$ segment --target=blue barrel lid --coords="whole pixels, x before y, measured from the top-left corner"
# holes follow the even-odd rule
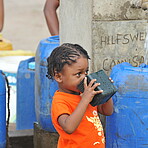
[[[57,36],[52,36],[46,39],[49,41],[52,42],[59,42],[59,35],[55,35]]]

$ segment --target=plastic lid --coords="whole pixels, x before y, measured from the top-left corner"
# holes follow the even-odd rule
[[[34,70],[35,70],[35,62],[30,62],[28,68]]]

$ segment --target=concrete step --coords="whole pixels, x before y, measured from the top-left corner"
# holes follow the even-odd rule
[[[10,123],[9,126],[9,133],[8,131],[9,139],[9,148],[34,148],[33,141],[33,129],[23,130],[16,130],[16,127],[15,123]]]
[[[57,148],[57,145],[59,136],[57,132],[49,132],[42,129],[38,124],[39,123],[34,123],[34,148]]]
[[[9,126],[9,133],[8,131],[9,139],[9,146],[6,148],[57,148],[58,139],[59,137],[58,133],[54,133],[46,131],[42,129],[41,128],[38,124],[39,123],[34,123],[34,129],[22,130],[16,130],[16,126],[15,123],[10,123]]]

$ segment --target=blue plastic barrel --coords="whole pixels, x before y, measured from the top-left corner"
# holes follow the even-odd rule
[[[6,93],[5,80],[4,75],[3,77],[2,72],[0,69],[0,148],[5,148],[6,146]]]
[[[19,130],[29,129],[33,129],[34,125],[34,122],[36,122],[35,105],[35,68],[35,57],[33,57],[26,60],[21,61],[18,68],[17,75],[17,87],[16,85],[17,91],[17,101],[16,118],[16,129]]]
[[[50,80],[46,77],[47,73],[47,59],[55,47],[59,46],[59,36],[53,36],[46,39],[42,40],[41,40],[38,46],[36,53],[35,62],[36,60],[35,75],[35,100],[36,114],[37,120],[42,129],[52,132],[56,132],[51,120],[51,108],[52,98],[55,92],[58,88],[57,82],[53,80]]]
[[[114,111],[113,115],[107,117],[106,120],[106,148],[143,148],[148,147],[148,66],[144,64],[142,64],[138,67],[133,67],[131,64],[127,63],[122,63],[118,65],[117,65],[113,68],[111,72],[111,76],[114,81],[114,84],[118,89],[117,93],[113,96],[114,107]]]

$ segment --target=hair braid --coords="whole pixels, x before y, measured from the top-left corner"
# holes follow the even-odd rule
[[[86,50],[81,47],[80,45],[76,44],[65,43],[60,46],[54,49],[51,54],[47,59],[47,63],[48,63],[47,67],[48,71],[47,73],[48,78],[53,78],[54,74],[55,76],[55,71],[57,72],[61,72],[65,64],[71,65],[72,63],[76,62],[76,59],[82,55],[84,57],[88,59],[90,59],[88,54]]]

